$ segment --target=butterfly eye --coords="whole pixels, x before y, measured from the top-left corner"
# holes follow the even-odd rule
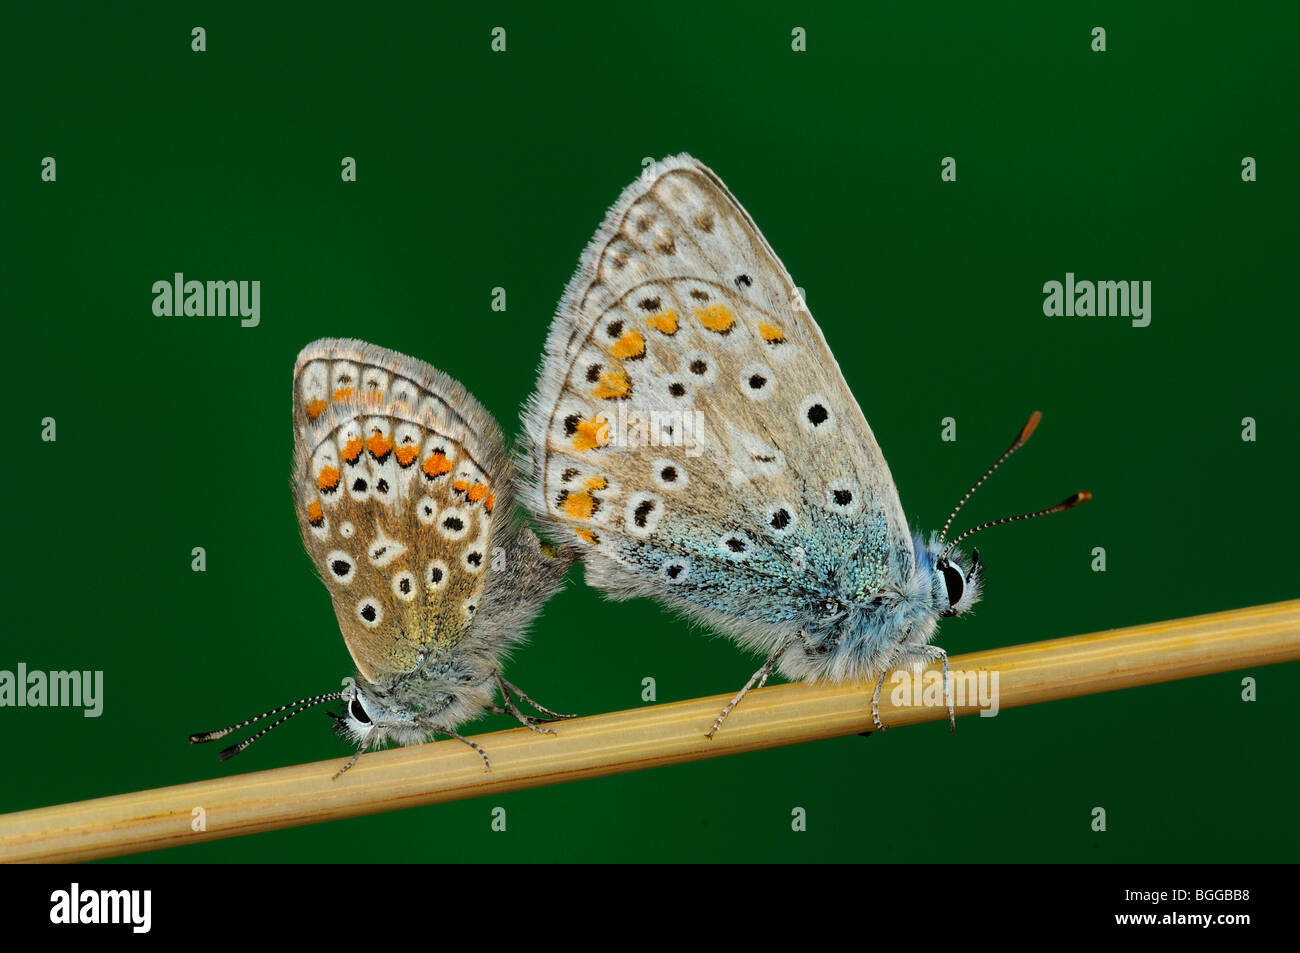
[[[358,698],[354,697],[350,704],[349,710],[352,716],[358,721],[363,724],[370,724],[371,720],[360,703]]]
[[[945,563],[940,567],[943,573],[950,609],[956,606],[964,594],[965,588],[965,579],[959,567]]]

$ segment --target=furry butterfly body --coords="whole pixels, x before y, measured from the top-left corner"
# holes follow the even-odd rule
[[[901,659],[947,658],[931,641],[939,617],[964,612],[980,597],[980,571],[936,535],[927,539],[909,530],[889,468],[861,409],[789,274],[749,216],[715,173],[687,155],[664,159],[624,191],[585,251],[551,326],[536,392],[522,415],[532,453],[524,463],[523,501],[555,539],[585,560],[587,581],[616,599],[650,596],[768,656],[750,684],[776,670],[795,679],[854,679],[880,674]],[[695,452],[681,443],[687,413],[702,422]],[[640,440],[621,439],[628,416],[651,422]]]

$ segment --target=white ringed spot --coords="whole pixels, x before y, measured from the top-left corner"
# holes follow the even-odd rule
[[[788,501],[782,500],[767,508],[764,517],[764,529],[770,535],[777,537],[784,537],[790,535],[798,525],[799,521],[798,510]]]
[[[428,526],[434,524],[438,511],[438,506],[435,500],[430,496],[426,495],[417,502],[416,507],[417,518],[422,525]]]
[[[689,474],[684,465],[667,458],[658,458],[652,464],[652,476],[655,483],[660,489],[671,491],[683,489],[689,485]]]
[[[430,562],[426,568],[425,575],[426,588],[432,591],[438,591],[446,587],[448,583],[448,566],[442,559],[435,559]]]
[[[746,534],[739,531],[729,531],[719,537],[717,543],[717,550],[724,559],[731,562],[742,562],[748,559],[752,549],[752,545]]]
[[[376,568],[384,568],[407,552],[407,547],[402,543],[388,536],[381,527],[376,526],[376,537],[368,548],[367,554],[370,561]]]
[[[680,372],[697,385],[708,385],[713,383],[717,376],[717,368],[716,359],[710,353],[700,350],[696,350],[688,353],[683,357]]]
[[[756,401],[765,401],[771,397],[775,390],[775,381],[773,373],[767,365],[760,363],[751,363],[740,370],[738,378],[738,386],[745,396]]]
[[[670,584],[679,584],[687,581],[690,575],[690,564],[688,560],[677,557],[671,557],[663,562],[659,571],[660,577]]]
[[[631,535],[638,538],[647,538],[653,534],[664,512],[663,501],[658,495],[643,491],[631,495],[625,507],[625,529]]]
[[[414,599],[417,587],[414,575],[409,570],[403,570],[393,578],[392,589],[397,598],[408,602]]]
[[[801,429],[808,433],[814,433],[820,436],[835,431],[837,420],[830,403],[820,395],[814,394],[805,396],[800,404],[798,415],[798,423]]]
[[[826,505],[831,511],[848,515],[857,512],[861,506],[861,492],[855,480],[833,480],[826,491]]]
[[[456,542],[466,537],[470,530],[470,516],[464,509],[457,507],[447,507],[439,514],[438,521],[439,533],[445,538]]]
[[[348,585],[355,576],[355,562],[351,555],[341,550],[330,551],[326,558],[325,562],[328,573],[328,578],[332,581],[341,585]]]
[[[365,597],[357,604],[356,613],[358,619],[366,628],[375,629],[381,624],[383,617],[382,605],[375,599],[371,597]]]

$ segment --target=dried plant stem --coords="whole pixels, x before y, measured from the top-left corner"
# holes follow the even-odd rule
[[[869,731],[872,684],[818,685],[788,684],[753,690],[711,742],[704,735],[732,693],[576,719],[560,723],[557,736],[541,736],[521,728],[476,737],[492,754],[492,772],[484,773],[481,759],[457,740],[368,754],[338,781],[332,779],[343,759],[294,766],[32,810],[0,816],[0,861],[82,861],[630,771]],[[1300,599],[1284,602],[952,657],[953,672],[998,672],[1001,709],[1300,659]],[[881,717],[887,726],[898,727],[947,718],[944,705],[894,707],[888,684],[881,698]],[[202,807],[207,830],[192,830],[193,809]],[[973,698],[957,714],[975,713]]]

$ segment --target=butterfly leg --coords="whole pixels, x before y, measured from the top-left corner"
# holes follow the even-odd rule
[[[370,744],[370,736],[367,737],[358,748],[349,761],[334,775],[332,780],[336,780],[343,774],[353,767],[358,761],[361,755]]]
[[[509,714],[529,729],[537,733],[556,734],[556,729],[538,726],[545,720],[524,714],[519,708],[513,698],[503,688],[502,695],[505,702],[503,706],[490,706],[488,710],[497,714]]]
[[[873,723],[876,729],[882,732],[887,730],[887,726],[884,725],[879,716],[879,701],[884,682],[889,671],[889,666],[884,666],[874,688],[871,707]]]
[[[921,648],[921,653],[932,660],[937,658],[941,661],[944,684],[944,696],[947,707],[951,733],[955,732],[955,711],[951,678],[948,655],[944,649],[933,645],[926,645]]]
[[[797,638],[804,637],[802,632],[798,635],[790,638],[781,643],[759,670],[754,673],[745,685],[722,711],[705,736],[711,740],[731,712],[752,689],[763,687],[774,670],[779,659]]]
[[[505,680],[498,672],[494,672],[494,676],[505,706],[492,706],[491,710],[497,713],[510,714],[523,725],[536,733],[556,734],[555,729],[539,727],[540,724],[548,720],[523,713],[513,697],[512,692],[539,710],[544,710],[531,701],[527,696],[510,683]]]
[[[497,672],[498,685],[508,690],[531,707],[547,716],[553,720],[564,720],[578,717],[574,714],[563,714],[555,712],[538,703],[515,685],[507,680]]]
[[[451,728],[433,726],[430,730],[450,737],[460,741],[472,748],[481,755],[484,765],[484,771],[487,772],[491,771],[490,761],[486,752],[482,747],[471,739],[463,736]]]
[[[944,696],[947,707],[950,725],[950,733],[955,732],[955,711],[949,662],[947,652],[938,646],[926,645],[918,648],[918,654],[932,660],[939,659],[942,665],[944,684]],[[887,665],[882,671],[877,681],[872,699],[872,713],[873,723],[878,731],[888,730],[881,721],[879,715],[879,701],[884,682],[890,669]]]

